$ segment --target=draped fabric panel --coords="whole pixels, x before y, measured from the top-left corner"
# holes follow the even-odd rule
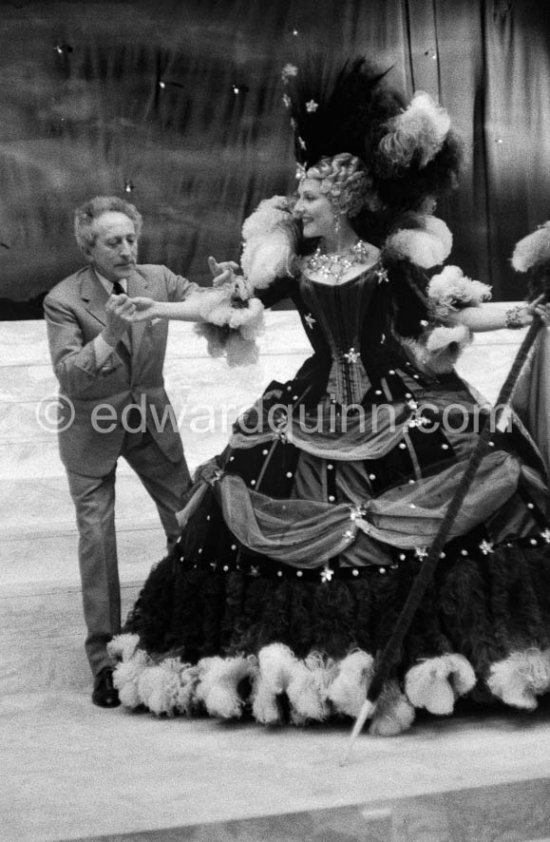
[[[376,58],[382,67],[391,67],[387,80],[410,96],[414,89],[428,90],[448,108],[465,145],[466,157],[461,187],[437,210],[455,233],[453,260],[470,275],[493,284],[495,298],[519,298],[523,291],[508,263],[515,242],[547,218],[550,171],[550,119],[549,26],[540,0],[221,0],[5,0],[0,8],[0,300],[25,300],[41,294],[83,263],[72,235],[72,210],[97,193],[115,193],[133,200],[145,217],[140,256],[142,262],[161,262],[201,283],[210,282],[205,258],[238,259],[242,220],[264,197],[295,189],[291,131],[282,101],[281,69],[287,61],[296,64],[312,53],[327,67],[360,54]]]

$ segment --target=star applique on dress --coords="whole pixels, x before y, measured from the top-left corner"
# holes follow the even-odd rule
[[[348,364],[355,364],[359,361],[360,357],[360,353],[352,346],[347,353],[344,353],[344,358]]]

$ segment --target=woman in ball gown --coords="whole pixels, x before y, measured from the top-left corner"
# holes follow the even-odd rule
[[[453,364],[474,331],[521,327],[547,311],[539,304],[488,303],[489,287],[465,277],[457,266],[444,266],[453,241],[445,224],[431,214],[435,197],[455,182],[460,152],[446,113],[422,93],[405,107],[361,61],[347,68],[328,99],[287,67],[285,79],[300,159],[298,194],[265,200],[244,224],[241,274],[222,264],[224,282],[210,291],[212,307],[199,329],[233,355],[251,347],[260,310],[290,296],[314,351],[289,383],[271,382],[257,402],[237,420],[225,451],[200,467],[180,518],[182,533],[174,552],[154,566],[111,652],[118,661],[114,679],[123,705],[169,715],[203,713],[228,720],[250,715],[261,724],[309,722],[356,716],[365,698],[377,655],[386,643],[477,440],[484,417],[494,424],[490,408],[458,375]],[[460,695],[531,710],[550,688],[550,562],[546,472],[538,447],[514,414],[497,428],[454,523],[434,578],[406,636],[395,665],[376,704],[370,733],[393,735],[411,726],[416,708],[449,715]],[[138,299],[139,318],[197,318],[182,306]],[[362,127],[345,125],[338,96],[349,88],[364,106]]]

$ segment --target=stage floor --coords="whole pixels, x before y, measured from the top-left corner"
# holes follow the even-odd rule
[[[398,842],[463,842],[548,840],[550,836],[550,783],[546,780],[549,770],[550,710],[526,714],[507,712],[482,718],[468,715],[453,720],[425,718],[400,737],[388,739],[361,734],[345,767],[339,765],[349,737],[349,726],[266,729],[250,723],[220,724],[208,719],[158,719],[149,714],[94,708],[86,691],[8,695],[0,699],[0,734],[3,782],[0,791],[0,838],[5,842],[47,842],[88,838],[125,842],[237,842]]]

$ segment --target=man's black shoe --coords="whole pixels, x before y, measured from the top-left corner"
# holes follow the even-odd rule
[[[95,705],[106,708],[113,708],[119,706],[120,702],[117,690],[114,688],[111,668],[105,666],[94,679],[94,687],[92,695],[92,700]]]

